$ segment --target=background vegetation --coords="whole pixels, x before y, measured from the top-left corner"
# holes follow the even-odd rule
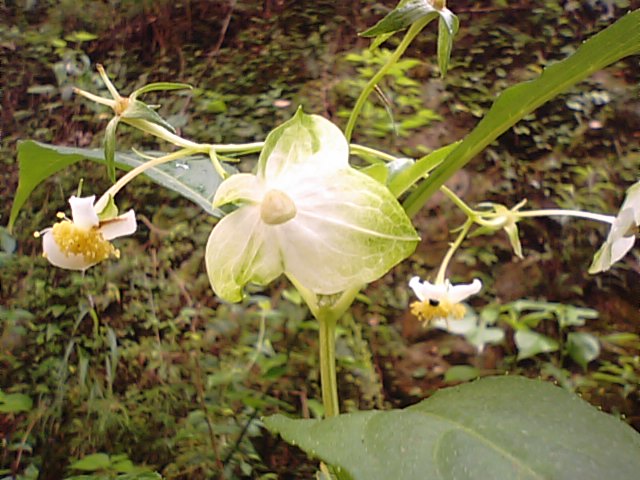
[[[31,233],[49,226],[83,176],[87,193],[100,192],[107,186],[103,170],[88,162],[46,181],[29,200],[13,232],[0,228],[0,430],[3,474],[29,478],[156,478],[154,471],[166,478],[311,478],[316,466],[301,453],[261,429],[261,416],[281,410],[303,418],[320,414],[315,324],[284,279],[265,291],[255,290],[242,305],[220,304],[212,294],[204,268],[203,250],[214,221],[189,203],[140,179],[122,195],[122,207],[135,206],[141,226],[136,235],[120,243],[122,260],[99,265],[83,275],[51,268]],[[65,0],[0,3],[0,64],[2,120],[0,223],[5,225],[17,183],[16,142],[25,138],[76,146],[100,146],[106,112],[70,95],[72,85],[96,92],[103,90],[94,66],[102,62],[121,91],[128,92],[148,81],[182,81],[196,86],[192,92],[158,98],[162,114],[185,135],[203,141],[241,142],[258,140],[301,105],[342,125],[360,87],[387,53],[367,51],[368,43],[355,35],[376,21],[395,1],[164,1],[76,2]],[[338,343],[339,376],[343,410],[408,406],[442,387],[484,375],[510,373],[550,379],[640,429],[640,258],[637,251],[608,274],[590,278],[585,272],[606,231],[588,222],[541,219],[520,224],[525,260],[515,260],[506,237],[478,238],[466,244],[451,272],[454,281],[480,277],[487,287],[474,304],[483,321],[506,335],[480,352],[464,338],[422,328],[408,312],[407,279],[416,274],[428,278],[438,264],[458,218],[450,203],[436,195],[416,220],[423,240],[414,256],[362,293],[351,314],[341,324]],[[544,65],[566,56],[585,39],[637,5],[625,0],[553,1],[450,1],[448,6],[461,17],[461,30],[454,45],[452,69],[444,81],[439,79],[434,54],[435,31],[422,35],[365,110],[354,140],[413,157],[464,136],[505,86],[536,76]],[[456,176],[452,186],[469,202],[489,200],[512,205],[527,197],[532,208],[563,207],[616,213],[626,187],[637,179],[640,166],[640,63],[636,56],[595,76],[545,106],[517,126]],[[163,147],[123,127],[118,146]],[[531,341],[523,343],[514,333],[524,331]]]

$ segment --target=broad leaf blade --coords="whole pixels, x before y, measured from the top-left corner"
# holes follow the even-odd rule
[[[18,159],[20,175],[18,187],[13,203],[8,226],[12,228],[20,210],[34,189],[42,182],[52,175],[73,164],[86,159],[104,164],[104,152],[98,149],[87,149],[50,145],[32,141],[24,141],[18,145]],[[210,205],[221,180],[208,157],[189,157],[150,169],[144,173],[155,182],[180,194],[200,206],[208,213],[215,216],[221,216],[221,212]],[[133,154],[116,153],[116,167],[127,170],[145,162]]]
[[[576,52],[566,59],[547,67],[539,78],[513,86],[504,91],[493,104],[490,110],[478,125],[432,174],[429,178],[418,187],[403,204],[409,215],[415,215],[432,195],[456,172],[503,133],[525,116],[571,86],[599,70],[623,58],[640,52],[640,10],[635,10],[620,19],[609,27],[595,35],[581,45]]]
[[[440,390],[432,397],[416,405],[403,410],[358,412],[324,420],[293,420],[278,414],[264,420],[267,428],[316,457],[345,471],[355,480],[425,480],[463,479],[470,480],[503,479],[538,480],[599,480],[605,478],[624,480],[636,479],[640,466],[640,435],[618,419],[598,411],[576,396],[549,383],[517,377],[491,377],[461,386]]]

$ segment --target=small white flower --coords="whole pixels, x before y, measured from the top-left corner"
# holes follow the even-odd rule
[[[612,265],[624,257],[633,247],[636,239],[637,229],[640,224],[640,182],[638,182],[628,189],[625,200],[622,205],[619,213],[612,224],[609,234],[605,242],[595,255],[592,264],[589,269],[589,273],[593,274],[605,271],[611,268]]]
[[[330,295],[361,286],[382,276],[394,265],[412,253],[419,239],[406,213],[386,187],[349,165],[349,146],[342,132],[327,119],[299,111],[293,118],[269,134],[258,163],[256,174],[236,174],[225,180],[217,191],[213,202],[214,208],[234,202],[239,207],[220,221],[209,236],[206,252],[206,265],[212,287],[218,296],[228,301],[241,301],[243,287],[250,282],[265,285],[284,273],[296,284],[316,295]]]
[[[66,219],[64,215],[58,214],[63,220],[43,231],[43,254],[49,262],[60,268],[74,270],[85,270],[111,256],[119,257],[119,252],[109,241],[116,238],[134,233],[137,226],[134,211],[130,210],[124,214],[116,217],[101,221],[94,206],[95,196],[85,197],[77,197],[73,196],[69,199],[72,215],[72,220]]]
[[[474,279],[472,283],[468,284],[453,285],[446,279],[444,283],[436,284],[432,284],[427,281],[422,282],[417,276],[410,279],[409,285],[413,290],[419,301],[411,304],[411,310],[414,315],[425,324],[429,324],[438,319],[444,319],[453,318],[459,320],[464,317],[466,308],[460,303],[472,295],[476,294],[482,289],[482,282],[478,279]]]

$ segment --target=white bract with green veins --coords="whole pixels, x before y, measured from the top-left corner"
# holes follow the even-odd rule
[[[381,277],[393,266],[412,253],[419,239],[406,213],[386,187],[349,165],[349,146],[342,132],[327,119],[299,111],[294,117],[269,134],[259,159],[256,174],[236,174],[224,181],[214,196],[213,207],[234,203],[239,207],[215,225],[208,241],[206,251],[206,265],[211,284],[217,295],[228,301],[241,301],[244,286],[249,282],[265,285],[284,273],[297,285],[317,295],[331,295],[366,284]]]
[[[633,248],[636,238],[638,228],[640,225],[640,182],[637,182],[627,190],[627,194],[619,213],[613,222],[608,236],[605,242],[595,255],[589,273],[593,274],[608,270],[615,263],[621,259]]]

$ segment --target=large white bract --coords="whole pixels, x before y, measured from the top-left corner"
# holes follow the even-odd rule
[[[241,301],[244,286],[250,282],[265,285],[284,273],[297,284],[315,294],[330,295],[363,285],[379,278],[393,266],[412,253],[419,239],[406,213],[386,187],[348,165],[349,148],[343,133],[327,119],[299,111],[293,118],[270,133],[266,140],[255,174],[237,174],[224,181],[216,193],[213,203],[215,208],[232,202],[239,207],[215,225],[208,241],[206,251],[206,265],[211,284],[216,294],[227,301]]]
[[[613,264],[620,260],[633,248],[636,238],[637,230],[640,225],[640,182],[638,182],[628,189],[625,200],[622,205],[619,213],[612,224],[609,234],[605,242],[595,255],[592,264],[589,269],[589,273],[593,274],[609,270]]]

